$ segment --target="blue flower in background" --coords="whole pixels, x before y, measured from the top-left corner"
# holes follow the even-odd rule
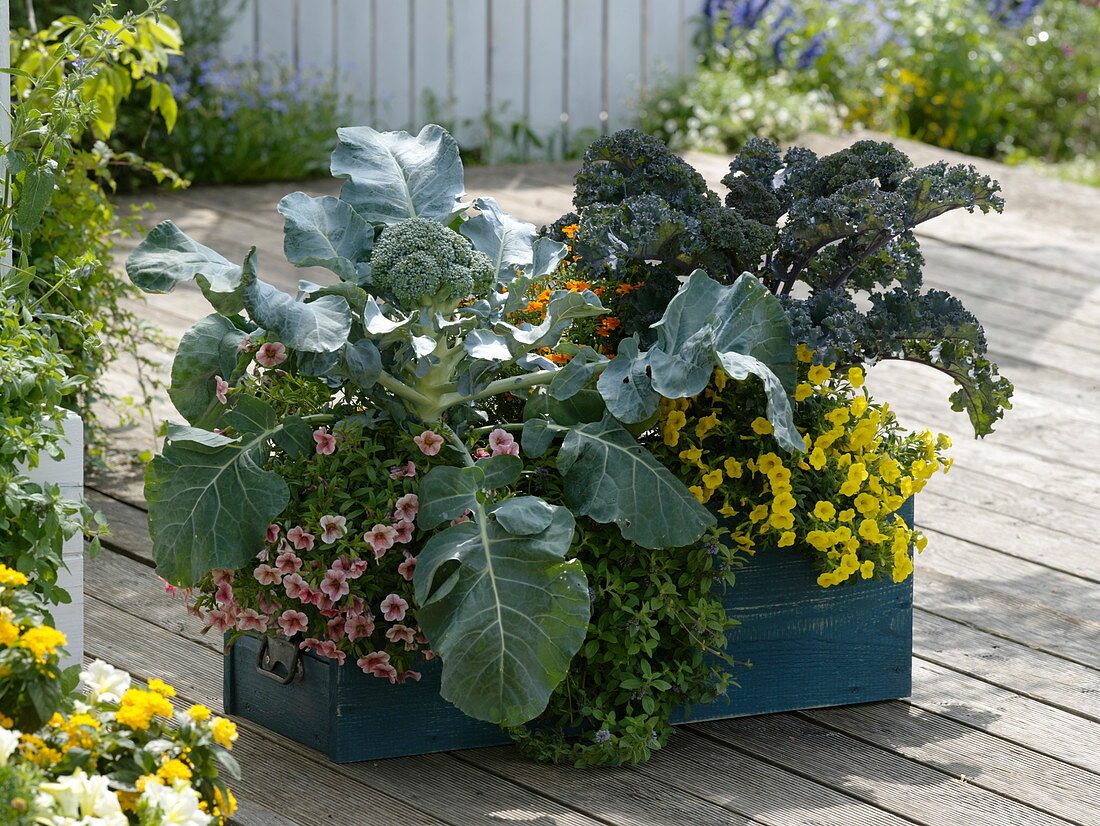
[[[1009,27],[1014,28],[1021,26],[1036,13],[1042,4],[1042,0],[989,0],[987,7],[990,16],[1002,24]]]
[[[813,37],[808,45],[799,55],[796,61],[796,68],[800,71],[808,70],[827,50],[826,43],[826,38],[824,33],[818,33]]]

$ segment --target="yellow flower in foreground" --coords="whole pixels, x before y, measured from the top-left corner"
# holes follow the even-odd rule
[[[854,366],[848,369],[848,380],[855,388],[859,388],[863,386],[865,379],[865,373],[859,366]]]
[[[33,652],[38,660],[45,661],[49,655],[55,653],[56,649],[66,643],[66,636],[52,627],[46,625],[29,629],[25,632],[20,640],[20,645]]]
[[[231,721],[222,717],[218,717],[214,719],[211,728],[215,741],[219,744],[228,749],[232,748],[233,743],[238,739],[238,734],[236,725]]]
[[[809,368],[807,377],[810,383],[815,385],[819,385],[830,379],[832,374],[830,369],[823,365],[814,365]]]
[[[177,694],[174,688],[161,680],[155,678],[148,681],[148,689],[164,697],[173,697]]]
[[[181,760],[177,759],[171,759],[159,768],[155,774],[167,781],[169,784],[173,783],[177,780],[189,781],[192,776],[192,772],[189,766]]]
[[[0,564],[0,585],[26,586],[29,581],[25,575],[5,565]]]
[[[212,714],[212,710],[206,706],[197,704],[191,706],[186,713],[196,722],[201,722],[209,719]]]
[[[143,730],[148,728],[154,716],[171,717],[174,709],[171,703],[168,699],[153,691],[146,691],[135,688],[130,688],[123,695],[120,707],[116,714],[116,719],[119,723],[135,730]]]
[[[816,470],[821,470],[827,463],[827,459],[822,447],[819,446],[814,448],[809,457],[809,464]]]
[[[726,458],[723,464],[726,476],[732,479],[740,478],[743,472],[741,463],[734,458]]]
[[[782,533],[777,543],[777,547],[786,547],[791,546],[795,543],[796,535],[793,531],[788,530]]]
[[[215,813],[224,818],[228,817],[235,813],[237,809],[237,804],[232,792],[228,789],[223,790],[216,786],[214,790],[215,804]]]
[[[809,363],[812,359],[813,352],[805,344],[799,343],[796,348],[796,357],[800,362]]]
[[[813,512],[816,517],[824,521],[829,521],[833,520],[836,514],[836,509],[832,502],[822,500],[817,502]]]
[[[869,579],[873,576],[875,564],[872,560],[865,560],[860,566],[860,574],[863,579]]]
[[[803,382],[798,384],[794,396],[796,402],[801,402],[810,397],[813,393],[813,387],[811,384]]]
[[[13,645],[19,639],[19,629],[17,625],[6,620],[0,620],[0,645],[9,646]]]
[[[723,472],[719,469],[715,469],[703,475],[702,478],[703,485],[707,488],[711,490],[717,489],[721,484],[723,480]]]
[[[695,429],[696,436],[701,439],[705,437],[710,431],[716,427],[719,423],[718,417],[712,414],[699,419]]]

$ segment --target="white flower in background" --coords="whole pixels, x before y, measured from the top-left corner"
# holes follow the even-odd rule
[[[129,674],[116,668],[101,660],[95,660],[80,675],[81,680],[88,689],[91,702],[100,702],[119,703],[124,692],[130,687],[131,679]]]
[[[121,809],[119,800],[109,787],[107,777],[98,775],[89,776],[81,769],[71,775],[61,776],[56,782],[40,784],[39,805],[53,815],[52,822],[58,826],[71,823],[101,826],[128,826],[128,819]]]
[[[0,728],[0,767],[5,766],[10,757],[16,749],[20,739],[21,733],[18,731]]]
[[[160,819],[153,821],[163,826],[208,826],[212,821],[212,817],[200,809],[200,799],[197,793],[186,781],[178,780],[171,786],[167,786],[156,780],[151,779],[144,785],[144,790],[138,802],[139,808],[149,814],[155,809]]]

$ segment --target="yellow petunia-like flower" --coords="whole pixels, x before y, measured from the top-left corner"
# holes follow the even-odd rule
[[[816,517],[824,521],[832,521],[836,515],[836,509],[832,502],[821,500],[816,503],[813,512]]]
[[[813,351],[808,348],[805,344],[799,343],[796,348],[796,357],[800,362],[809,363],[812,359],[813,355]]]
[[[849,368],[847,375],[848,380],[852,387],[859,388],[863,386],[865,379],[865,374],[862,368],[858,366],[854,366]]]
[[[820,470],[826,466],[827,462],[827,458],[821,446],[816,446],[811,452],[808,460],[810,465],[816,470]]]
[[[694,447],[681,451],[678,455],[682,463],[703,467],[701,460],[703,452],[700,448]]]
[[[703,475],[702,478],[703,485],[707,488],[711,490],[717,489],[721,484],[723,480],[723,472],[719,469],[715,469]]]
[[[767,418],[757,416],[751,424],[752,430],[759,435],[768,435],[774,432],[773,426]]]
[[[872,560],[865,560],[860,566],[859,573],[863,579],[869,579],[873,577],[875,564]]]
[[[805,382],[797,384],[794,396],[796,402],[801,402],[812,396],[814,391],[812,385]]]
[[[874,496],[867,493],[861,493],[855,497],[854,504],[857,511],[864,515],[877,515],[880,505],[879,500]]]
[[[831,378],[832,374],[831,370],[827,367],[823,365],[814,365],[809,368],[807,376],[810,383],[816,385],[820,385],[827,381]]]
[[[796,538],[796,534],[792,531],[788,530],[781,534],[777,543],[777,547],[788,547],[794,545]]]
[[[713,494],[713,490],[696,485],[688,488],[689,492],[702,504],[705,504],[709,501]]]
[[[695,429],[695,433],[698,438],[702,439],[719,424],[719,420],[717,416],[712,414],[699,419]]]
[[[733,458],[726,458],[723,463],[723,468],[727,477],[733,479],[737,479],[741,477],[743,471],[741,463],[737,460]]]

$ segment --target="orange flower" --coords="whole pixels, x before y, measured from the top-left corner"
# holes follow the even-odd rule
[[[569,362],[572,358],[572,356],[564,353],[548,353],[547,358],[556,364],[562,365]]]
[[[528,303],[526,310],[528,312],[540,312],[544,311],[545,307],[544,303],[540,301],[532,301]]]
[[[604,292],[605,288],[603,287],[597,287],[592,290],[594,294],[598,296],[602,296]]]
[[[571,240],[572,240],[579,228],[579,224],[572,224],[561,227],[561,233]]]
[[[623,283],[616,286],[616,291],[619,296],[624,296],[638,289],[642,284],[633,284]]]
[[[590,288],[589,282],[577,280],[571,280],[566,282],[565,286],[567,290],[575,292],[581,292]]]
[[[597,334],[605,337],[609,336],[611,332],[619,328],[621,324],[621,320],[615,317],[609,316],[603,316],[596,320],[599,322],[596,331]]]

